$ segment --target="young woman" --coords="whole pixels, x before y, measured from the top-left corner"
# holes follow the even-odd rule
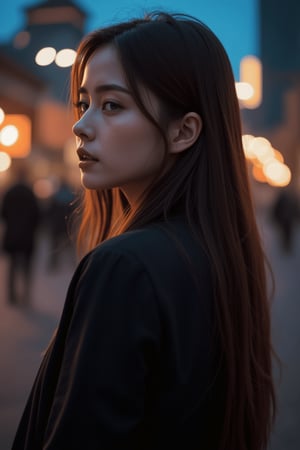
[[[79,249],[84,255],[71,282],[60,324],[43,360],[15,438],[13,450],[97,450],[167,450],[177,448],[191,450],[266,450],[275,407],[275,399],[271,369],[270,315],[266,284],[265,263],[250,196],[241,138],[239,109],[231,67],[223,46],[209,28],[194,18],[157,12],[142,19],[119,24],[89,34],[80,44],[72,75],[72,92],[77,120],[74,124],[82,181],[85,191],[78,239]]]

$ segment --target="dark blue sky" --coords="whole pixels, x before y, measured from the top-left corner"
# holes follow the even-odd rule
[[[105,0],[73,0],[80,6],[89,13],[86,30],[89,31],[115,21],[134,16],[140,16],[145,11],[153,9],[164,9],[175,12],[181,12],[193,15],[207,24],[215,33],[219,37],[228,53],[232,64],[236,79],[239,77],[239,60],[247,54],[257,54],[257,26],[258,22],[257,9],[257,0]],[[7,0],[1,2],[0,11],[1,17],[0,42],[8,40],[25,25],[23,9],[41,2],[41,0]]]

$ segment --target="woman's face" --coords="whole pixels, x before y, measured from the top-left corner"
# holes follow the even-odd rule
[[[165,151],[163,138],[157,129],[141,112],[133,99],[125,80],[122,68],[115,49],[112,45],[106,45],[93,54],[86,65],[81,85],[79,91],[79,102],[78,106],[81,117],[73,127],[73,131],[76,137],[82,184],[88,189],[98,189],[120,187],[128,198],[129,202],[134,202],[156,176],[160,170]],[[147,106],[151,114],[158,119],[158,102],[150,93],[147,97]]]

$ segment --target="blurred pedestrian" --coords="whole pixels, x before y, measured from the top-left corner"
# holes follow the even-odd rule
[[[153,13],[145,17],[98,30],[85,37],[79,47],[72,71],[72,95],[77,122],[73,125],[84,193],[77,244],[82,258],[70,284],[60,324],[44,356],[14,441],[13,450],[184,450],[266,450],[274,414],[275,398],[273,381],[270,315],[264,255],[253,209],[243,148],[239,108],[231,66],[223,46],[213,32],[201,22],[189,16]]]
[[[36,235],[38,227],[40,215],[38,201],[28,181],[28,175],[26,166],[22,163],[18,162],[15,172],[16,180],[8,189],[4,194],[1,207],[1,217],[4,224],[3,249],[8,259],[8,267],[6,288],[9,303],[13,305],[28,305],[30,302],[32,282],[32,270],[34,256]]]
[[[294,243],[294,237],[296,229],[300,222],[300,205],[298,195],[290,188],[281,188],[271,208],[271,218],[278,230],[280,247],[285,253],[291,253]]]

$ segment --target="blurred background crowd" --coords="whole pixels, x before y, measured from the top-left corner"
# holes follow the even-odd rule
[[[85,32],[88,15],[83,2],[64,0],[46,0],[26,5],[22,11],[24,22],[22,28],[13,30],[9,38],[0,42],[0,276],[2,288],[0,294],[0,449],[8,450],[43,351],[57,324],[70,278],[76,263],[74,244],[67,221],[76,211],[76,199],[81,191],[75,146],[71,130],[73,120],[69,102],[69,76],[77,45]],[[218,16],[218,4],[223,18],[235,27],[229,4],[238,2],[241,9],[244,3],[255,3],[256,36],[257,48],[255,54],[246,54],[241,58],[236,77],[236,89],[241,111],[244,150],[247,160],[255,207],[265,249],[274,273],[275,285],[272,308],[274,348],[282,362],[281,372],[274,364],[279,402],[279,412],[269,450],[300,450],[300,360],[299,356],[300,334],[300,283],[298,275],[300,264],[300,0],[246,0],[229,3],[224,17],[224,1],[213,1],[211,7]],[[178,10],[196,15],[201,19],[201,3],[211,3],[203,0],[195,2],[189,1],[175,4]],[[101,17],[101,4],[95,6]],[[243,40],[243,36],[236,34],[236,40]],[[215,23],[207,23],[213,30]],[[162,0],[159,6],[167,7]],[[5,22],[5,14],[0,15]],[[145,1],[147,7],[153,6]]]

